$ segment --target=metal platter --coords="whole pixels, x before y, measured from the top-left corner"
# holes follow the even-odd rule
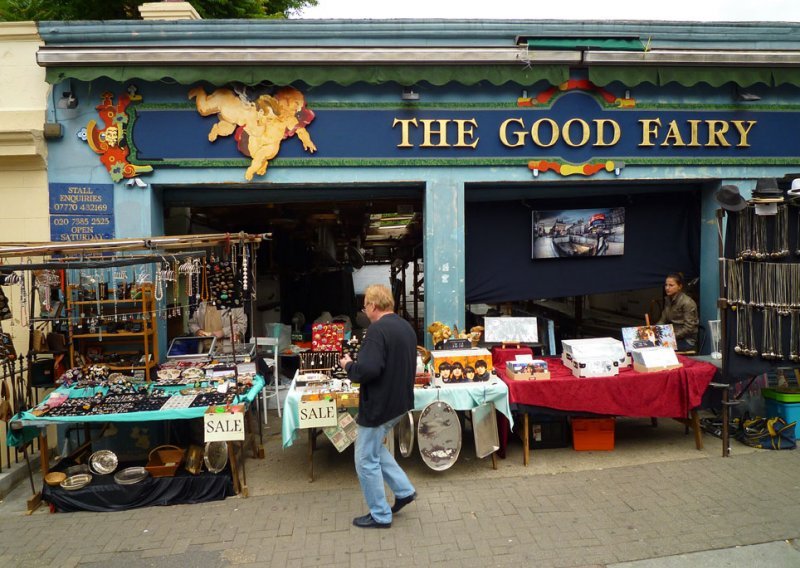
[[[81,473],[66,478],[60,483],[60,487],[69,491],[81,489],[90,483],[92,479],[92,475],[87,473]]]
[[[492,454],[500,448],[499,437],[494,403],[490,402],[479,405],[471,410],[472,422],[476,453],[477,458],[483,458]]]
[[[413,450],[415,434],[414,431],[414,421],[413,414],[410,410],[406,416],[402,417],[396,426],[398,442],[400,453],[403,457],[409,457]]]
[[[459,455],[462,443],[461,426],[456,412],[451,405],[442,401],[436,401],[429,404],[422,410],[417,427],[417,437],[420,455],[427,466],[436,471],[443,471],[450,468],[456,461]]]
[[[67,478],[78,474],[86,474],[90,473],[90,469],[88,464],[80,464],[68,467],[65,471]]]
[[[204,458],[204,462],[209,472],[214,473],[218,473],[222,471],[227,464],[228,458],[228,449],[227,442],[223,441],[217,441],[213,442],[207,442],[205,446]]]
[[[99,475],[104,475],[109,474],[115,471],[118,465],[118,459],[115,453],[109,450],[99,450],[90,455],[89,464],[92,473]]]
[[[114,479],[117,484],[124,485],[129,485],[137,483],[145,479],[150,473],[143,467],[129,467],[118,472],[114,475]]]

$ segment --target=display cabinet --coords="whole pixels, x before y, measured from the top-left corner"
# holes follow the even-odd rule
[[[154,292],[152,284],[144,284],[112,291],[110,299],[107,290],[103,284],[89,289],[75,285],[68,286],[66,301],[69,324],[69,352],[72,366],[103,364],[116,371],[141,371],[149,380],[151,371],[158,363],[158,335]]]

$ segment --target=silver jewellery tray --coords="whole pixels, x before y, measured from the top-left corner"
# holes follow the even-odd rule
[[[419,420],[417,430],[417,438],[420,454],[425,464],[430,468],[436,471],[443,471],[450,468],[456,461],[460,453],[462,442],[461,426],[456,412],[451,405],[442,401],[434,401],[426,406],[422,411]]]
[[[99,475],[104,475],[109,474],[115,471],[118,465],[118,459],[115,453],[109,450],[99,450],[90,455],[89,464],[92,473]]]
[[[143,467],[139,466],[137,467],[129,467],[118,472],[114,475],[114,479],[117,484],[124,485],[128,485],[135,484],[145,479],[150,473]]]
[[[69,491],[81,489],[90,483],[92,479],[92,475],[87,473],[80,473],[66,478],[60,483],[60,487]]]
[[[406,416],[402,417],[396,426],[399,450],[402,457],[409,457],[412,453],[414,445],[414,421],[413,414],[410,410]]]

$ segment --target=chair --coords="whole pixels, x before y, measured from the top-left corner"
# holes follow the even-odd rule
[[[275,397],[279,419],[282,415],[279,393],[279,379],[280,375],[279,368],[279,338],[267,337],[251,337],[250,342],[256,344],[256,353],[258,357],[259,347],[266,347],[271,348],[272,353],[269,357],[272,361],[272,377],[271,381],[267,383],[261,393],[261,397],[264,416],[264,424],[268,424],[268,400]],[[267,378],[265,375],[265,382]]]
[[[702,352],[706,338],[706,332],[704,327],[702,324],[698,324],[698,330],[696,340],[695,347],[691,349],[683,351],[676,351],[677,354],[686,355],[692,356]]]

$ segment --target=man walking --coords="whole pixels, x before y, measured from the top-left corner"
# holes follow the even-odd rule
[[[353,382],[360,384],[358,423],[358,434],[355,444],[355,465],[362,491],[370,512],[353,520],[355,526],[363,528],[390,528],[393,515],[416,498],[416,492],[408,477],[382,443],[392,428],[414,405],[414,381],[416,369],[416,334],[409,323],[394,313],[394,302],[390,289],[381,285],[371,285],[365,291],[363,311],[371,323],[367,331],[355,363],[347,354],[340,359],[340,364]],[[395,495],[395,504],[390,508],[385,494],[384,481]]]

